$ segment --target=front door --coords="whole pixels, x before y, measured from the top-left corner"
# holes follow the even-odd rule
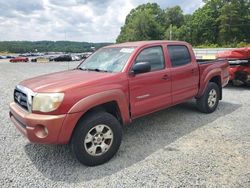
[[[132,119],[152,112],[172,104],[171,97],[171,76],[170,70],[166,68],[163,52],[162,46],[152,46],[154,47],[149,47],[142,50],[137,57],[134,63],[135,64],[139,62],[149,62],[151,66],[151,70],[150,72],[133,75],[130,76],[129,81],[130,97],[131,111]]]

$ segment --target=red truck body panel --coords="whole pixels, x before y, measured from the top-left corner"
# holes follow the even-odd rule
[[[238,72],[244,72],[248,74],[250,77],[250,67],[246,66],[238,65],[240,66],[230,66],[229,72],[230,76],[230,80],[234,80],[236,75],[234,75]]]
[[[216,56],[217,58],[221,58],[236,59],[246,59],[250,58],[250,47],[246,47],[244,48],[240,48],[226,51],[218,53]]]
[[[248,83],[246,84],[250,85],[250,47],[246,47],[244,48],[240,48],[226,51],[218,53],[216,56],[218,58],[223,58],[228,60],[230,65],[230,69],[229,71],[230,75],[230,79],[231,81],[235,80],[239,80],[243,82],[244,83]]]
[[[104,48],[119,47],[134,47],[135,49],[129,58],[122,71],[117,73],[97,72],[92,71],[72,70],[50,74],[22,81],[20,85],[28,88],[35,92],[42,93],[64,92],[64,99],[59,108],[49,113],[45,113],[36,111],[29,114],[29,119],[39,118],[43,119],[44,126],[48,125],[48,134],[50,139],[42,138],[29,138],[31,141],[41,143],[57,143],[64,144],[68,142],[78,121],[86,112],[95,107],[110,102],[115,102],[118,106],[123,124],[128,124],[134,119],[159,110],[182,102],[195,97],[200,97],[204,92],[209,81],[214,78],[218,78],[221,87],[227,84],[229,75],[228,70],[228,63],[225,61],[200,63],[199,65],[196,61],[191,45],[185,42],[171,41],[143,41],[139,42],[133,42],[113,45]],[[130,73],[134,62],[139,53],[144,49],[153,46],[159,46],[163,49],[163,53],[165,65],[164,69],[136,75]],[[168,45],[182,45],[188,48],[191,58],[191,62],[186,65],[178,67],[172,67],[167,48]],[[13,121],[15,125],[19,122],[26,123],[21,117],[25,118],[21,109],[17,110],[16,104],[12,103],[10,107],[10,115],[12,119],[17,116],[18,121]],[[59,123],[58,128],[56,133],[51,130],[50,122],[44,121],[45,116],[53,117],[58,116],[63,117],[63,121]]]

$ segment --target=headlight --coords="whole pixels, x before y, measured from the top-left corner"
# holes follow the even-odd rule
[[[64,93],[37,93],[33,98],[32,106],[32,110],[34,111],[49,112],[56,110],[60,105],[62,102],[64,97]]]

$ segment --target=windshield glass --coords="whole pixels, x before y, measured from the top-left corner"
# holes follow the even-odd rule
[[[121,72],[131,54],[134,50],[134,48],[128,47],[111,47],[109,48],[103,48],[99,50],[93,54],[82,63],[78,68],[83,70],[96,71],[115,72]]]

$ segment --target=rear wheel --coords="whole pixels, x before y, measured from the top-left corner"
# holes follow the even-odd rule
[[[218,105],[219,100],[220,92],[219,88],[217,84],[213,82],[209,82],[206,90],[202,97],[198,98],[197,101],[197,106],[200,111],[204,113],[211,113],[215,111]]]
[[[71,141],[71,147],[74,154],[79,161],[83,164],[89,166],[93,166],[102,164],[106,162],[111,159],[118,150],[121,143],[122,135],[122,129],[120,124],[118,120],[112,115],[106,112],[94,112],[87,114],[84,118],[80,120],[73,134]]]

